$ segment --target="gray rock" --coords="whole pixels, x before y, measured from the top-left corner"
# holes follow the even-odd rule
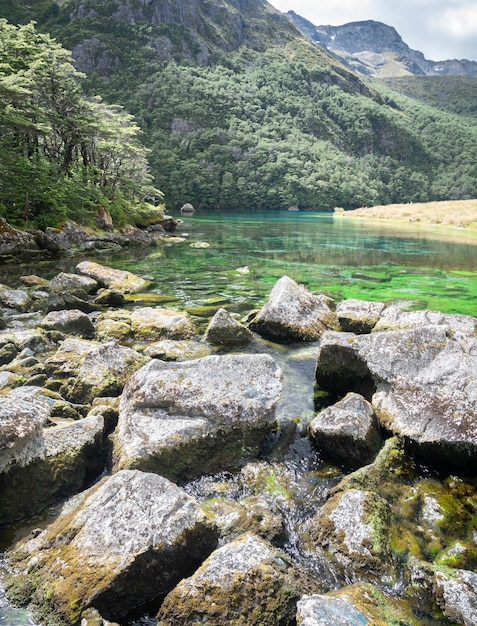
[[[438,602],[447,618],[457,623],[466,626],[475,626],[477,623],[477,573],[466,570],[450,570],[448,571],[437,571],[435,574],[435,590]]]
[[[191,318],[186,312],[181,312],[159,307],[142,307],[134,311],[131,315],[131,328],[135,339],[139,341],[157,341],[161,339],[174,339],[181,340],[188,339],[193,336],[195,332],[195,328]]]
[[[99,396],[114,396],[120,394],[129,376],[146,362],[147,358],[132,349],[118,345],[114,342],[101,343],[74,338],[68,338],[60,344],[56,353],[46,361],[46,365],[51,376],[65,380],[60,392],[66,399],[72,402],[86,403]]]
[[[47,314],[45,318],[41,322],[40,326],[46,330],[54,330],[63,332],[69,334],[78,335],[85,338],[92,338],[95,334],[95,328],[89,317],[81,311],[73,309],[62,311],[53,311]]]
[[[385,303],[367,301],[352,299],[347,299],[338,303],[336,310],[336,314],[342,331],[347,332],[352,332],[358,334],[363,334],[371,332],[379,320],[381,315],[385,308]]]
[[[382,331],[360,336],[344,333],[328,333],[323,337],[318,357],[317,380],[320,386],[345,392],[353,389],[372,399],[372,403],[381,424],[390,431],[404,437],[415,445],[423,457],[434,462],[448,463],[468,469],[477,466],[477,339],[460,333],[452,333],[445,325],[416,327],[408,330]]]
[[[285,276],[278,280],[271,292],[267,302],[249,324],[251,330],[267,337],[280,341],[316,341],[326,329],[337,328],[338,324],[336,315],[331,307],[332,301],[325,296],[313,294],[303,286],[298,284],[289,277]]]
[[[370,462],[379,449],[382,441],[379,431],[379,426],[372,405],[357,393],[349,392],[345,398],[334,405],[323,410],[309,423],[309,432],[317,447],[333,458],[348,466],[358,466]]]
[[[123,293],[133,293],[142,291],[149,285],[148,281],[128,271],[115,269],[92,262],[85,261],[78,264],[76,268],[79,273],[94,279],[102,287],[119,290]]]
[[[0,336],[0,344],[12,343],[20,353],[26,349],[31,350],[32,354],[35,354],[47,352],[51,347],[47,337],[45,331],[39,328],[27,328],[23,330],[11,331],[4,333]]]
[[[166,598],[158,614],[159,626],[186,626],[205,623],[215,626],[247,624],[249,626],[257,626],[267,624],[290,624],[294,622],[295,603],[299,596],[299,585],[286,558],[264,541],[250,534],[246,534],[216,550],[190,578],[182,581]]]
[[[386,330],[391,330],[412,329],[423,326],[442,325],[454,333],[457,332],[467,335],[472,336],[477,334],[477,318],[468,315],[446,314],[440,312],[427,310],[409,311],[404,311],[396,307],[388,307],[382,313],[379,320],[374,328],[375,331]]]
[[[239,322],[229,313],[224,308],[219,309],[211,320],[205,332],[204,339],[214,345],[232,346],[237,345],[244,345],[250,342],[253,338],[253,333]]]
[[[64,292],[66,293],[49,293],[46,304],[46,310],[49,312],[53,311],[72,310],[79,310],[87,314],[92,312],[96,309],[94,305],[82,298],[70,293]]]
[[[136,372],[127,383],[121,398],[118,427],[116,431],[115,446],[116,468],[132,467],[151,469],[174,479],[181,477],[234,466],[243,458],[257,453],[263,438],[275,426],[275,410],[281,391],[281,371],[272,358],[267,355],[243,355],[211,356],[184,362],[166,362],[154,360]]]
[[[182,579],[190,575],[215,547],[217,542],[216,532],[193,498],[161,476],[135,471],[123,471],[105,479],[82,495],[72,510],[67,510],[40,534],[17,545],[9,555],[14,571],[9,580],[10,596],[21,595],[39,609],[46,623],[77,624],[84,609],[95,608],[105,619],[118,621],[136,608],[168,592]]]
[[[37,388],[21,387],[4,394],[0,394],[0,472],[5,472],[11,465],[17,465],[21,467],[28,463],[35,454],[38,447],[38,440],[41,435],[42,429],[50,414],[50,406],[44,399],[36,398]]]
[[[61,272],[49,281],[49,291],[56,293],[69,293],[74,295],[78,295],[78,291],[82,293],[93,293],[98,290],[98,285],[97,281],[90,277],[81,275]]]
[[[29,250],[38,251],[38,247],[33,234],[13,228],[4,218],[0,218],[0,255],[4,256],[19,256],[23,257],[27,255]]]
[[[22,312],[29,311],[32,305],[32,298],[27,292],[19,289],[12,289],[7,286],[0,284],[0,305],[17,310]]]
[[[390,510],[388,502],[373,492],[360,489],[349,489],[333,494],[311,519],[306,522],[304,535],[305,545],[310,552],[315,548],[324,550],[328,557],[337,569],[337,575],[345,580],[374,582],[381,580],[384,573],[389,571],[388,560],[390,556],[389,541],[389,526]]]
[[[36,514],[63,498],[70,496],[85,487],[85,483],[100,475],[104,468],[106,461],[105,449],[103,445],[104,425],[102,416],[92,416],[77,421],[47,428],[37,432],[34,440],[28,450],[24,449],[21,463],[10,466],[6,472],[0,473],[0,527]],[[45,403],[45,398],[40,396],[36,398],[30,398],[28,402]]]
[[[148,356],[166,361],[180,361],[196,359],[211,355],[211,348],[203,343],[198,341],[190,340],[164,340],[148,345],[144,352]]]

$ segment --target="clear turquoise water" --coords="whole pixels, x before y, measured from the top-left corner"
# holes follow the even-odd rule
[[[378,301],[404,301],[412,308],[426,308],[452,313],[477,315],[477,245],[445,242],[422,236],[411,237],[404,231],[380,231],[351,220],[335,219],[328,213],[294,211],[270,212],[245,212],[231,215],[224,212],[198,213],[184,219],[175,234],[186,237],[184,242],[159,246],[154,252],[125,261],[124,257],[112,260],[114,265],[124,267],[154,280],[152,291],[172,306],[187,309],[200,317],[209,317],[220,305],[239,312],[244,312],[261,305],[278,278],[286,274],[314,291],[328,293],[337,299],[356,298]],[[206,242],[210,247],[190,247],[197,242]]]

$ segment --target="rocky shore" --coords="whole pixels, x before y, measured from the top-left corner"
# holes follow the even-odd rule
[[[50,626],[104,626],[123,623],[147,612],[160,625],[308,626],[354,624],[477,624],[477,325],[477,318],[426,311],[407,311],[380,303],[350,300],[340,302],[312,293],[286,276],[276,282],[265,305],[242,321],[220,308],[201,334],[187,312],[128,302],[128,294],[146,292],[149,282],[134,274],[83,260],[73,273],[60,273],[49,281],[31,275],[22,277],[23,289],[0,285],[0,528],[17,531],[5,554],[9,569],[5,582],[10,602],[31,608],[38,622]],[[273,357],[273,345],[287,352],[312,362],[317,408],[310,417],[281,409],[288,373]]]

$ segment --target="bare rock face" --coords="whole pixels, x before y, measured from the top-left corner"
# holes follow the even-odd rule
[[[309,424],[309,432],[317,447],[321,449],[328,455],[349,466],[358,466],[370,462],[379,449],[382,440],[379,431],[379,426],[372,406],[364,397],[350,391],[343,400],[321,411]]]
[[[249,328],[253,331],[264,336],[280,341],[317,341],[325,330],[337,328],[338,324],[335,312],[331,309],[332,301],[325,296],[313,294],[303,286],[298,284],[289,277],[285,276],[278,280],[271,292],[267,302],[264,306],[250,323]]]
[[[133,293],[145,290],[148,285],[148,281],[139,277],[128,271],[122,270],[118,270],[89,261],[85,261],[78,264],[76,268],[79,273],[94,279],[101,287],[105,287],[111,289],[117,289],[124,293]]]
[[[186,626],[197,623],[206,623],[212,626],[238,626],[244,624],[251,626],[272,626],[279,623],[285,625],[294,623],[296,601],[299,596],[299,584],[285,558],[266,542],[250,534],[246,534],[216,550],[191,577],[181,582],[167,597],[158,615],[159,626]]]
[[[61,391],[62,395],[69,401],[83,403],[92,401],[96,396],[116,396],[120,394],[127,380],[131,374],[145,363],[147,359],[134,350],[111,342],[103,344],[97,342],[74,338],[69,338],[61,343],[57,351],[47,362],[47,366],[50,376],[63,380]]]
[[[193,498],[161,476],[135,471],[123,471],[105,479],[82,495],[73,511],[66,511],[36,537],[28,539],[17,545],[10,555],[14,570],[8,582],[10,595],[34,606],[46,622],[69,626],[80,622],[82,610],[93,607],[106,619],[116,621],[128,615],[134,609],[167,593],[182,579],[190,575],[215,547],[217,542],[216,532]]]
[[[435,325],[445,326],[451,333],[461,333],[471,336],[477,334],[477,318],[467,315],[447,314],[436,311],[425,310],[411,311],[404,311],[396,307],[387,307],[381,314],[379,320],[374,327],[374,331],[387,330],[396,330],[411,329],[419,327]]]
[[[173,479],[186,475],[194,475],[206,471],[234,466],[241,458],[256,454],[264,437],[275,425],[275,410],[281,391],[281,371],[273,359],[266,354],[210,356],[186,362],[165,362],[154,360],[136,372],[128,382],[122,395],[115,444],[115,459],[117,468],[135,467],[151,469]]]
[[[450,330],[449,324],[445,324],[398,330],[381,331],[359,336],[349,333],[326,333],[320,347],[317,370],[317,380],[320,386],[343,392],[351,390],[362,392],[372,403],[380,423],[388,430],[403,437],[413,445],[425,460],[463,467],[471,470],[477,466],[477,340],[473,335]]]

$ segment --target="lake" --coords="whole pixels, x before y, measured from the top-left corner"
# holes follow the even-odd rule
[[[229,214],[225,212],[200,212],[185,218],[175,234],[186,237],[184,242],[161,246],[153,252],[125,261],[124,257],[111,259],[113,265],[127,268],[154,281],[153,291],[166,304],[186,309],[198,317],[209,318],[220,305],[240,313],[262,305],[277,278],[287,275],[316,292],[324,292],[337,299],[356,298],[378,301],[403,301],[412,308],[427,308],[450,313],[475,314],[477,293],[477,248],[475,244],[444,241],[404,230],[378,229],[350,219],[334,219],[332,214],[323,212],[287,211],[282,212],[262,211]]]

